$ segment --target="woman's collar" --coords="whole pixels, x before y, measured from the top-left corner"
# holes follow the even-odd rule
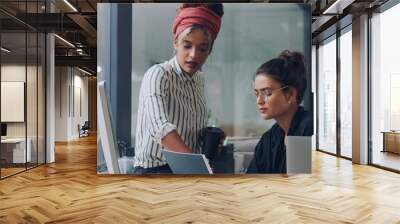
[[[179,64],[179,63],[176,56],[174,56],[170,61],[170,63],[175,71],[175,72],[182,80],[187,81],[193,81],[193,80],[201,71],[199,70],[194,73],[195,74],[190,75],[183,71],[183,70]]]

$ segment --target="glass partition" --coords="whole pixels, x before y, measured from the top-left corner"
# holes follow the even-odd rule
[[[44,34],[32,27],[9,15],[0,12],[0,42],[1,50],[0,65],[1,97],[0,101],[2,136],[0,147],[0,178],[4,178],[41,164],[45,163],[45,63],[46,57],[45,46],[46,42]],[[7,2],[1,2],[0,6],[15,10],[18,16],[24,16],[24,13],[41,13],[45,10],[44,5],[45,1],[9,1]]]
[[[304,30],[307,26],[304,20],[307,16],[306,9],[302,5],[290,4],[264,4],[226,4],[224,8],[225,12],[222,21],[223,25],[207,62],[203,67],[205,78],[206,99],[212,123],[223,128],[228,136],[235,136],[258,137],[274,124],[274,121],[265,121],[259,116],[253,91],[253,79],[256,69],[263,63],[276,56],[282,51],[286,49],[303,52],[307,63],[310,63],[311,45]],[[133,68],[132,98],[132,109],[134,116],[137,109],[140,85],[143,75],[152,63],[165,61],[174,55],[170,30],[165,21],[173,21],[174,13],[179,4],[170,4],[163,8],[164,13],[156,20],[149,24],[144,22],[147,14],[155,14],[158,8],[150,5],[133,4],[133,11],[133,48],[132,63]],[[132,119],[132,137],[133,139],[136,126],[136,115]],[[151,35],[156,32],[159,35]]]
[[[37,118],[37,126],[38,130],[37,137],[37,161],[39,165],[45,163],[46,152],[45,149],[45,116],[46,106],[45,102],[46,96],[45,97],[46,91],[46,78],[45,74],[46,56],[46,46],[45,48],[46,43],[45,34],[41,33],[38,33],[38,63],[37,67],[38,71],[37,76],[37,89],[38,93],[37,98],[38,102],[37,107],[38,108],[37,113],[38,117]]]
[[[1,175],[4,177],[26,170],[26,161],[30,162],[31,151],[27,150],[27,146],[26,135],[27,131],[26,114],[26,92],[27,88],[26,83],[27,67],[26,62],[27,58],[26,37],[26,32],[12,33],[1,33],[1,46],[8,51],[1,50],[1,104],[0,108],[1,112],[1,123],[6,126],[6,132],[2,134],[1,147],[2,166]]]
[[[27,53],[28,51],[27,60],[27,96],[26,100],[27,122],[27,150],[31,152],[27,154],[29,155],[27,166],[29,168],[33,167],[37,165],[37,133],[38,129],[37,124],[38,109],[37,104],[38,90],[37,86],[38,66],[37,67],[38,59],[38,47],[37,49],[38,41],[38,36],[36,32],[27,32]]]

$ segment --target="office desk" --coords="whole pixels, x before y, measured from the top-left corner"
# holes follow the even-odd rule
[[[382,152],[390,152],[400,154],[400,131],[385,131],[381,132],[383,135],[383,148]]]
[[[7,138],[5,139],[1,139],[1,159],[5,161],[5,163],[20,163],[31,162],[31,145],[32,143],[30,138],[28,138],[25,142],[25,138]],[[28,143],[26,148],[26,152],[25,154],[25,149],[26,141]]]
[[[228,144],[224,146],[222,151],[220,151],[209,161],[212,168],[214,174],[244,174],[251,161],[253,157],[255,147],[259,140],[259,138],[247,138],[249,137],[233,138],[232,137],[228,139]],[[127,157],[125,158],[119,158],[118,161],[120,169],[122,174],[133,174],[133,157]],[[105,163],[97,165],[98,173],[103,174],[107,173],[107,169]]]

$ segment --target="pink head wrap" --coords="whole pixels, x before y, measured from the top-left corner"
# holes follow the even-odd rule
[[[205,7],[187,7],[189,8],[184,8],[179,11],[176,16],[172,27],[172,31],[174,35],[174,39],[176,39],[182,31],[191,26],[195,24],[205,26],[212,36],[213,40],[215,40],[219,32],[221,24],[221,18],[215,13],[211,10]]]

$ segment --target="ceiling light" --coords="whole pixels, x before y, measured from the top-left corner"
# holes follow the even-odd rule
[[[67,1],[69,0],[64,0],[64,1],[73,11],[78,12],[78,10],[69,2]]]
[[[324,11],[322,14],[342,14],[344,9],[354,2],[356,0],[337,0],[325,10]]]
[[[93,74],[89,72],[78,67],[78,71],[79,70],[84,73],[90,75],[90,76],[93,75]]]
[[[60,36],[56,34],[53,35],[68,45],[74,48],[75,48],[75,45],[74,45],[70,42]]]
[[[7,53],[10,53],[12,51],[4,47],[1,47],[1,51],[3,51]]]

